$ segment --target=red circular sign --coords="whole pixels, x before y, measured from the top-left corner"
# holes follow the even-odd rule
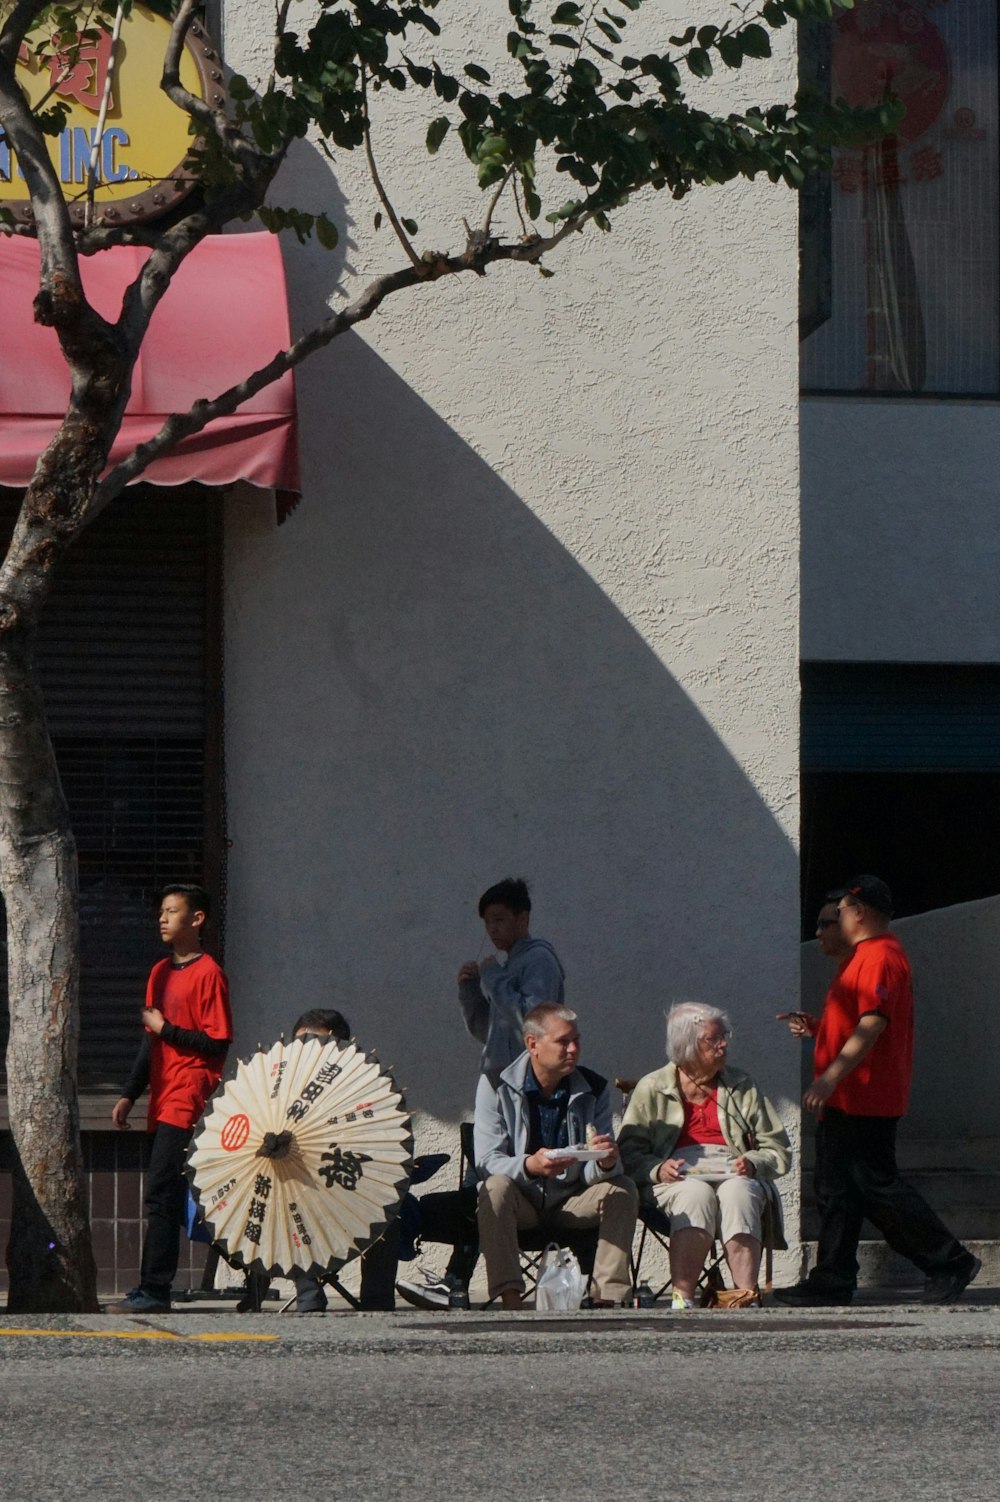
[[[833,44],[833,70],[836,90],[852,105],[873,106],[890,94],[901,101],[906,111],[895,133],[904,144],[912,143],[933,126],[945,105],[950,87],[950,64],[947,46],[938,28],[908,0],[896,0],[890,5],[881,0],[838,15]]]
[[[221,1132],[221,1146],[228,1151],[235,1151],[242,1147],[247,1141],[250,1131],[250,1122],[248,1116],[244,1114],[238,1114],[228,1119]]]

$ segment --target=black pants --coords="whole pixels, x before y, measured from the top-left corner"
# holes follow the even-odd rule
[[[149,1163],[146,1172],[146,1198],[147,1225],[141,1261],[140,1288],[151,1296],[168,1301],[178,1265],[181,1229],[186,1201],[186,1181],[183,1173],[185,1153],[194,1129],[179,1127],[160,1122],[154,1131]]]
[[[477,1187],[467,1186],[455,1191],[444,1191],[423,1196],[420,1200],[420,1239],[427,1242],[449,1244],[453,1249],[447,1268],[448,1274],[452,1275],[461,1287],[468,1290],[479,1254],[478,1220],[476,1211],[478,1195]]]
[[[383,1234],[361,1257],[361,1277],[359,1302],[361,1310],[390,1311],[395,1309],[395,1287],[400,1237],[399,1217],[392,1221]],[[296,1289],[296,1313],[324,1311],[327,1307],[327,1297],[321,1282],[300,1269],[295,1268],[290,1275]]]
[[[912,1261],[927,1276],[964,1271],[969,1255],[918,1192],[900,1177],[894,1156],[898,1118],[852,1116],[826,1106],[817,1131],[815,1185],[820,1224],[817,1264],[808,1276],[810,1284],[828,1290],[855,1290],[858,1272],[857,1250],[864,1218],[876,1226],[892,1249]]]

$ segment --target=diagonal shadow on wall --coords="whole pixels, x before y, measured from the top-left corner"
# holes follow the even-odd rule
[[[241,1044],[276,1035],[306,1006],[335,1005],[347,1014],[362,1041],[396,1067],[413,1106],[453,1119],[470,1105],[479,1053],[459,1021],[454,972],[480,949],[477,895],[501,875],[522,873],[534,883],[533,932],[555,942],[567,971],[567,997],[580,1013],[587,1061],[608,1073],[639,1074],[663,1062],[663,1010],[674,1000],[697,996],[732,1009],[737,1031],[734,1054],[778,1100],[798,1098],[798,1058],[772,1016],[798,995],[797,857],[787,835],[719,736],[638,631],[561,542],[473,449],[359,337],[349,334],[304,370],[299,382],[305,495],[299,510],[277,531],[267,502],[235,497],[227,511],[227,742],[231,855],[227,963],[234,981]],[[787,799],[796,793],[795,744],[774,751],[790,760]],[[794,717],[795,663],[788,670],[786,721]]]

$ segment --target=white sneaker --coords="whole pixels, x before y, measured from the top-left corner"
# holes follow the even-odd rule
[[[395,1286],[398,1294],[406,1301],[418,1308],[432,1310],[449,1309],[452,1305],[452,1299],[456,1291],[447,1280],[429,1269],[421,1267],[418,1271],[420,1275],[419,1279],[397,1281]]]
[[[692,1310],[695,1306],[692,1300],[687,1298],[677,1290],[673,1290],[671,1300],[671,1309],[675,1311],[681,1311]]]

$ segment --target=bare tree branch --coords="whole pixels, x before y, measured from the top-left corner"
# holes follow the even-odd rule
[[[404,268],[377,278],[352,302],[336,314],[318,324],[256,372],[213,399],[200,399],[184,414],[172,414],[153,438],[138,447],[100,482],[88,512],[88,523],[154,462],[183,439],[201,431],[211,420],[232,414],[247,401],[319,350],[373,315],[387,298],[400,290],[471,272],[482,276],[490,263],[534,264],[571,234],[581,231],[590,217],[588,213],[564,224],[557,233],[512,244],[491,240],[459,256],[441,256],[422,261],[419,268]]]
[[[515,169],[512,165],[504,175],[489,202],[483,224],[481,233],[485,236],[489,235],[493,216],[501,196],[514,175]]]
[[[180,65],[188,33],[201,8],[200,0],[183,0],[171,27],[171,34],[165,53],[161,87],[174,104],[205,129],[222,139],[225,116],[223,110],[216,110],[184,87],[180,78]]]
[[[0,56],[12,69],[21,44],[44,8],[44,0],[17,0],[0,32]]]
[[[524,236],[528,236],[529,232],[527,223],[522,210],[520,195],[516,174],[513,180],[513,193],[515,205],[522,232]]]
[[[284,36],[291,4],[291,0],[281,0],[276,9],[275,42],[274,56],[277,63],[277,51],[281,40]]]
[[[79,323],[81,313],[89,310],[80,280],[69,212],[55,167],[49,154],[46,140],[16,79],[15,72],[16,56],[14,65],[0,53],[0,128],[14,152],[27,184],[41,252],[42,290],[36,303],[36,318],[60,329],[60,338],[67,328]]]
[[[368,101],[367,71],[363,63],[360,70],[364,108],[364,139],[366,159],[374,186],[396,236],[414,267],[421,271],[423,264],[421,260],[405,232],[383,186],[375,161],[371,140],[371,126]]]

